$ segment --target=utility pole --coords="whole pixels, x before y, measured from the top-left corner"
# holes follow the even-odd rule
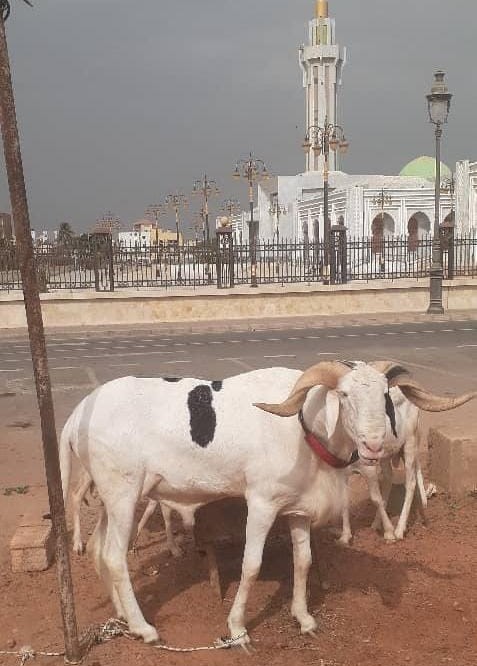
[[[5,22],[11,12],[8,0],[0,0],[0,119],[7,175],[21,271],[24,299],[42,433],[43,451],[52,523],[56,541],[56,560],[65,644],[66,660],[72,664],[80,662],[81,656],[74,601],[60,469],[54,410],[39,292],[38,288],[29,214],[16,114],[13,89],[5,30]]]

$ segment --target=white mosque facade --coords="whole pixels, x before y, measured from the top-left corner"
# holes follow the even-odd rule
[[[368,237],[377,234],[388,236],[400,236],[411,235],[418,238],[433,231],[435,183],[435,159],[424,156],[416,159],[405,166],[399,175],[350,175],[339,170],[339,155],[329,150],[329,215],[331,225],[343,224],[350,236]],[[305,172],[292,176],[275,176],[259,183],[256,214],[259,221],[259,237],[263,240],[303,240],[305,236],[323,238],[324,230],[323,172],[324,168],[323,155],[317,155],[310,146],[305,156]],[[339,123],[339,92],[343,68],[346,62],[346,51],[336,43],[335,21],[329,17],[328,0],[316,0],[316,15],[309,23],[309,44],[299,48],[299,59],[305,91],[305,127],[316,126],[322,127],[327,122],[334,125]],[[457,163],[453,174],[445,164],[440,165],[442,186],[439,220],[455,224],[456,233],[477,233],[477,162],[462,161]],[[248,237],[248,214],[244,212],[232,219],[235,237],[238,242]]]

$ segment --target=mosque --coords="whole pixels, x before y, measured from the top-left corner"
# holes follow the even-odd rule
[[[338,151],[329,150],[329,215],[331,225],[341,224],[345,226],[350,236],[408,236],[417,240],[424,235],[432,233],[434,214],[435,158],[426,156],[418,157],[405,166],[398,175],[350,175],[340,170],[340,156]],[[257,208],[254,217],[259,220],[259,239],[266,240],[286,239],[300,241],[306,238],[324,238],[324,192],[323,187],[324,157],[310,146],[305,146],[305,172],[292,176],[274,176],[258,184]],[[312,126],[339,125],[340,97],[342,74],[347,58],[346,49],[337,44],[335,20],[329,16],[328,0],[316,0],[315,16],[309,23],[309,44],[299,47],[299,59],[305,92],[305,128]],[[477,162],[458,161],[453,174],[446,165],[441,164],[441,180],[443,187],[440,206],[440,221],[455,225],[456,233],[475,233],[477,226]],[[245,211],[233,218],[234,235],[238,243],[248,237],[249,214]]]

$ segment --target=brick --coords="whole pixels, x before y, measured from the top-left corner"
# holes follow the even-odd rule
[[[50,566],[54,558],[54,552],[55,542],[52,530],[52,524],[48,521],[44,521],[40,523],[31,525],[20,525],[17,529],[10,543],[11,563],[13,573],[43,571]]]
[[[469,430],[468,426],[452,425],[431,429],[429,433],[429,465],[430,478],[436,485],[438,489],[446,492],[457,499],[463,497],[477,488],[477,436]]]

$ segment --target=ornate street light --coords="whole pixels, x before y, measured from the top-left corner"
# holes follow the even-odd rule
[[[249,191],[250,219],[249,234],[250,249],[251,269],[251,287],[258,287],[257,278],[256,248],[258,231],[256,223],[253,218],[254,201],[253,190],[255,182],[262,180],[267,179],[269,176],[266,166],[263,160],[255,158],[251,152],[248,158],[237,161],[233,177],[237,179],[243,178],[248,181]]]
[[[110,211],[109,211],[96,221],[95,231],[101,233],[107,233],[112,236],[113,230],[117,230],[121,228],[121,222],[119,217],[115,215]]]
[[[323,126],[311,125],[307,130],[302,146],[305,152],[308,154],[311,148],[316,156],[323,155],[324,159],[323,180],[324,212],[324,284],[329,284],[330,280],[330,254],[331,226],[329,216],[329,153],[330,149],[335,152],[346,153],[349,147],[349,143],[345,137],[343,127],[328,122],[327,117]]]
[[[204,203],[203,208],[205,219],[205,230],[207,243],[210,239],[209,218],[209,213],[208,202],[210,197],[218,195],[220,191],[215,181],[207,178],[205,174],[201,180],[196,180],[193,187],[193,193],[202,195]]]
[[[275,239],[278,245],[280,238],[280,217],[283,213],[284,216],[287,212],[286,206],[282,206],[279,202],[277,198],[270,202],[269,214],[276,217],[276,220],[274,234],[274,241]]]
[[[181,265],[180,244],[180,234],[179,230],[180,224],[180,218],[179,214],[181,209],[188,207],[188,200],[182,193],[169,193],[165,199],[165,206],[171,210],[173,210],[175,214],[177,255],[178,259],[178,266],[177,279],[178,283],[182,283]]]
[[[240,204],[238,200],[232,198],[228,198],[222,202],[221,210],[226,213],[232,225],[232,220],[233,216],[239,214],[241,209]],[[241,236],[241,229],[240,234]]]
[[[205,242],[206,237],[205,224],[205,213],[203,207],[199,212],[195,213],[193,217],[193,222],[194,222],[193,226],[195,233],[196,244],[198,241],[198,232],[201,231],[202,242],[206,243]]]
[[[455,214],[455,178],[453,173],[451,176],[442,180],[441,179],[441,184],[440,191],[443,193],[449,194],[451,198],[451,217],[453,218]]]
[[[154,218],[155,224],[155,244],[157,249],[159,244],[158,231],[158,221],[161,214],[162,216],[166,212],[162,204],[152,204],[147,207],[145,213],[146,219]]]
[[[179,213],[182,208],[188,208],[188,201],[184,194],[178,193],[171,193],[166,196],[165,201],[165,206],[169,209],[175,212],[176,236],[176,240],[177,246],[179,249],[180,239],[180,235],[179,231],[180,223],[180,218]]]
[[[435,212],[432,247],[432,261],[430,273],[430,300],[427,314],[442,314],[444,310],[442,302],[442,290],[443,272],[440,237],[440,191],[441,185],[440,172],[441,160],[440,162],[441,140],[443,132],[443,126],[447,121],[451,103],[452,95],[449,91],[444,81],[445,73],[439,70],[435,74],[435,79],[431,91],[427,96],[429,117],[430,121],[435,127],[435,139],[436,143],[435,154],[436,165],[435,170]]]

